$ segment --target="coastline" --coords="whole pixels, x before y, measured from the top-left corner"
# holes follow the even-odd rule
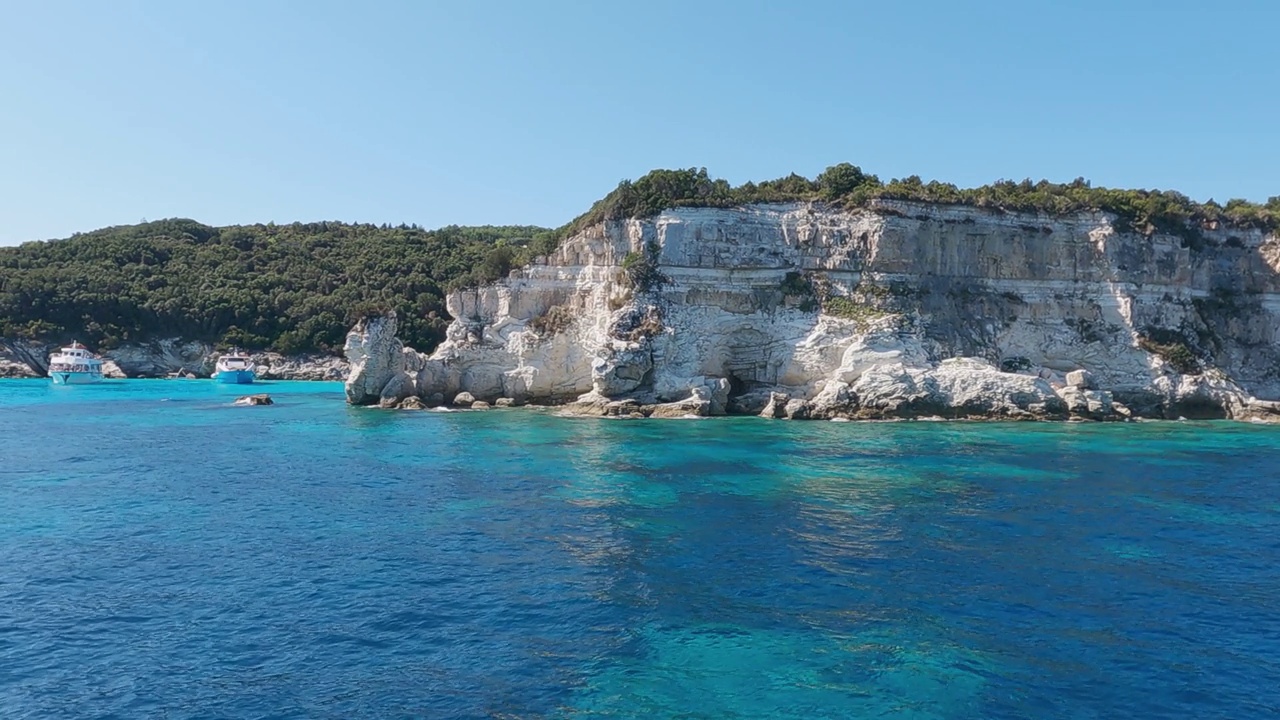
[[[861,425],[932,423],[943,424],[1045,426],[1071,425],[1092,426],[1132,424],[1157,425],[1195,423],[1210,423],[1222,426],[1274,426],[1280,423],[1260,417],[1244,419],[1221,417],[1157,417],[1137,416],[1100,419],[1078,416],[1056,417],[1017,417],[993,415],[984,416],[970,415],[947,417],[940,415],[921,415],[917,416],[844,417],[838,416],[823,418],[776,418],[780,420],[795,420],[805,424],[827,423]],[[569,407],[574,403],[547,404],[528,403],[521,405],[509,404],[480,407],[436,405],[382,407],[378,405],[347,405],[348,409],[369,411],[377,414],[403,412],[417,414],[482,414],[497,411],[516,411],[569,420],[629,421],[650,420],[700,420],[721,421],[770,420],[775,419],[748,413],[731,413],[720,415],[699,415],[693,414],[648,416],[642,415],[585,413]]]
[[[215,362],[221,353],[206,343],[170,338],[147,343],[128,344],[99,353],[104,360],[105,377],[117,379],[162,379],[177,377],[206,379],[212,376]],[[251,352],[250,356],[255,364],[258,380],[343,381],[349,372],[349,365],[343,357],[318,353],[307,353],[288,355],[272,352]],[[47,373],[47,357],[61,345],[57,343],[0,338],[0,379],[45,378]]]
[[[873,420],[929,417],[1021,420],[1223,419],[1280,421],[1280,352],[1275,330],[1280,300],[1280,235],[1258,228],[1204,227],[1193,244],[1171,231],[1140,232],[1114,215],[1095,210],[1054,215],[885,200],[854,210],[820,203],[778,203],[726,208],[675,207],[653,215],[581,226],[553,252],[489,284],[454,290],[444,300],[451,319],[445,340],[428,353],[415,351],[399,333],[395,312],[367,313],[351,329],[344,349],[351,366],[346,400],[353,405],[436,406],[463,392],[453,406],[569,402],[565,412],[600,416],[669,417],[744,414],[780,419]]]

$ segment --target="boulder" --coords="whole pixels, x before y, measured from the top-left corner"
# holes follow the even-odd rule
[[[494,403],[495,407],[512,407],[516,404],[513,398],[502,397],[496,399]]]
[[[1114,414],[1114,405],[1111,392],[1092,390],[1086,390],[1076,385],[1069,385],[1057,391],[1065,405],[1067,413],[1072,417],[1099,420],[1111,418]]]
[[[779,419],[785,417],[785,408],[791,397],[787,393],[781,392],[771,392],[767,403],[758,415],[762,418]]]
[[[783,418],[791,420],[809,419],[811,412],[811,407],[808,401],[799,398],[795,398],[788,401],[785,405],[783,411]]]
[[[464,391],[457,394],[453,399],[452,404],[459,407],[468,407],[473,405],[478,400],[469,392]]]
[[[1110,392],[1093,390],[1088,390],[1086,393],[1087,409],[1089,416],[1095,419],[1104,419],[1110,417],[1114,411],[1114,404]]]
[[[834,418],[849,413],[853,408],[855,398],[851,392],[847,383],[830,379],[810,404],[810,415],[814,418]]]
[[[1095,389],[1093,376],[1088,370],[1081,369],[1071,371],[1066,374],[1065,382],[1067,386],[1089,390],[1090,389]]]
[[[393,408],[398,406],[401,400],[416,394],[412,375],[404,372],[398,372],[391,377],[380,392],[379,406],[385,408]]]
[[[255,394],[239,397],[234,401],[234,405],[241,406],[251,406],[270,405],[274,404],[272,399],[269,394]]]
[[[120,367],[117,363],[111,360],[104,360],[102,367],[103,377],[114,379],[126,379],[127,375]]]
[[[1164,412],[1165,418],[1208,419],[1236,418],[1247,419],[1252,415],[1246,409],[1253,398],[1222,372],[1213,369],[1197,375],[1164,376],[1154,381],[1153,385],[1166,393]]]
[[[945,403],[935,382],[924,371],[909,369],[900,364],[869,367],[848,388],[859,400],[859,416],[871,418],[890,417],[915,417],[940,414],[945,411]]]
[[[427,408],[427,406],[418,396],[410,396],[404,399],[398,404],[399,409],[408,410],[422,410]]]
[[[1002,372],[988,362],[974,358],[952,358],[944,361],[928,375],[937,388],[938,401],[954,415],[961,417],[995,418],[1062,417],[1065,413],[1065,404],[1046,380],[1035,376]]]
[[[717,416],[727,414],[729,395],[731,385],[728,379],[722,378],[709,378],[705,386],[707,390],[710,403],[709,414]]]
[[[470,406],[471,409],[476,410],[489,410],[492,406],[487,402],[478,400],[473,402]]]
[[[1085,415],[1087,411],[1088,402],[1084,391],[1078,387],[1073,385],[1069,385],[1058,390],[1059,395],[1065,403],[1067,411],[1070,415],[1079,417]]]
[[[705,388],[695,388],[692,394],[686,399],[674,402],[654,405],[649,415],[652,418],[678,418],[692,415],[702,417],[709,416],[711,408],[711,399]]]
[[[631,399],[625,399],[616,401],[610,402],[604,406],[603,414],[610,417],[629,417],[637,413],[644,417],[641,404],[637,400]]]
[[[603,416],[607,414],[607,408],[615,401],[595,391],[591,391],[580,396],[574,401],[564,406],[561,410],[562,414],[569,415],[592,416]]]

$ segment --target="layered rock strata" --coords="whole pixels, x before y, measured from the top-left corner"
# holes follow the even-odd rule
[[[566,240],[553,255],[491,286],[451,293],[446,302],[454,319],[445,342],[429,356],[405,348],[394,338],[395,318],[370,318],[348,336],[348,402],[394,406],[410,396],[438,404],[466,391],[475,401],[556,404],[576,413],[630,416],[673,416],[748,413],[783,418],[897,418],[1122,419],[1132,417],[1270,419],[1280,398],[1280,238],[1252,229],[1196,228],[1179,235],[1126,231],[1106,212],[1055,216],[881,200],[869,209],[849,211],[804,202],[728,209],[673,209],[651,218],[602,223]]]

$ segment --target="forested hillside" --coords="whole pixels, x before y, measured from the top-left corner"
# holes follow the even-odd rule
[[[339,350],[354,317],[368,310],[394,308],[401,314],[403,340],[419,348],[433,348],[447,327],[442,295],[451,286],[490,281],[504,275],[534,247],[549,242],[545,229],[534,227],[448,227],[436,230],[327,222],[305,224],[210,227],[191,220],[173,219],[94,231],[55,241],[0,248],[0,336],[63,340],[74,337],[102,350],[122,343],[165,337],[205,340],[287,352]]]

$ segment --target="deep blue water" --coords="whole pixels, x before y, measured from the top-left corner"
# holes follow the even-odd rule
[[[746,418],[693,421],[572,420],[526,410],[456,413],[389,412],[344,407],[339,384],[264,383],[279,404],[255,409],[228,406],[245,389],[163,379],[55,389],[40,381],[0,381],[0,718],[1271,718],[1280,713],[1280,430],[1240,424],[1152,423],[1122,425],[778,422]]]

